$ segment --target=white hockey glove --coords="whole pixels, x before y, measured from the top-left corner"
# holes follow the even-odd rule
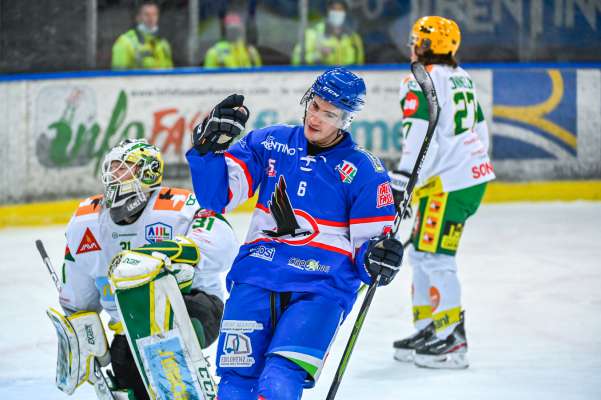
[[[193,130],[193,146],[202,156],[208,152],[219,153],[224,152],[235,138],[242,132],[249,117],[249,111],[247,107],[243,105],[244,100],[244,96],[236,94],[232,94],[215,106],[209,115]]]
[[[53,308],[48,308],[47,314],[54,326],[58,337],[58,343],[56,385],[60,390],[70,395],[85,381],[95,384],[97,378],[93,372],[96,358],[102,367],[110,363],[110,354],[107,339],[98,313],[83,311],[77,312],[67,317]]]
[[[387,172],[391,180],[391,186],[393,193],[395,205],[398,211],[405,200],[407,196],[406,190],[405,190],[409,180],[410,175],[407,171],[394,170]],[[402,220],[408,219],[412,217],[413,211],[410,202],[407,208],[402,216]]]

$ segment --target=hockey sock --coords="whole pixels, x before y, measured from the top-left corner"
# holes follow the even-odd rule
[[[267,400],[297,400],[301,398],[304,382],[307,376],[307,372],[302,368],[289,360],[279,356],[271,356],[267,358],[265,366],[259,380],[259,394]]]

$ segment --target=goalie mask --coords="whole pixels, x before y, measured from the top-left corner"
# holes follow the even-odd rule
[[[104,204],[110,211],[110,215],[113,221],[118,223],[141,212],[146,205],[149,193],[160,186],[163,176],[164,163],[158,148],[150,144],[144,139],[126,139],[115,147],[105,156],[102,167],[102,181],[104,185]]]

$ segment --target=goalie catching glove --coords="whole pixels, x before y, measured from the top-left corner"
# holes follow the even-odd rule
[[[215,106],[209,115],[194,129],[193,136],[193,147],[202,155],[210,152],[217,153],[224,152],[235,138],[242,132],[249,117],[249,111],[247,107],[243,105],[244,100],[244,96],[236,94],[232,94]]]

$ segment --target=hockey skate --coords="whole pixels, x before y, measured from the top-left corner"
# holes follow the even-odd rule
[[[421,347],[433,336],[435,331],[433,322],[431,323],[423,329],[404,339],[398,340],[393,343],[393,347],[395,350],[394,359],[401,362],[413,362],[414,358],[414,353],[416,349]]]
[[[465,332],[463,311],[460,322],[446,339],[440,339],[434,336],[421,347],[415,350],[414,363],[419,367],[439,369],[463,369],[469,366],[467,355],[468,346]]]

